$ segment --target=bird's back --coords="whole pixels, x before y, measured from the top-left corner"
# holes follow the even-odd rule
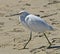
[[[37,16],[31,14],[29,15],[25,18],[26,25],[30,28],[29,29],[35,32],[44,32],[48,30],[53,30],[52,26],[48,25],[44,20]]]

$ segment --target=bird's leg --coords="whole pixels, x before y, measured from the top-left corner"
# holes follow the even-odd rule
[[[45,33],[44,34],[44,35],[46,38],[49,44],[50,44],[49,47],[52,45],[48,38],[47,37]]]
[[[30,37],[28,41],[25,45],[23,49],[26,49],[26,47],[30,41],[32,37],[32,30],[30,33]]]

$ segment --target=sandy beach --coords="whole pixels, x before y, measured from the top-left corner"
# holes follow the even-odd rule
[[[0,0],[0,54],[60,54],[60,0]],[[19,11],[23,11],[21,10],[25,10],[32,14],[38,15],[43,18],[46,22],[53,26],[55,30],[53,31],[47,31],[46,34],[47,35],[49,39],[52,44],[52,47],[50,48],[48,48],[49,45],[46,39],[43,34],[44,33],[37,33],[33,32],[33,36],[31,41],[30,42],[27,46],[28,49],[22,49],[27,41],[28,41],[29,37],[30,30],[29,30],[22,25],[20,21],[19,23],[19,16],[8,17],[4,17],[7,15],[14,14],[14,13],[18,13]]]

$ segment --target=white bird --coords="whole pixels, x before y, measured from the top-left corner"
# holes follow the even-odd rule
[[[30,41],[32,37],[32,31],[37,32],[42,32],[46,38],[49,44],[49,48],[51,45],[51,43],[47,37],[45,33],[45,31],[52,30],[54,30],[52,26],[46,23],[43,19],[39,17],[29,13],[25,11],[23,11],[19,12],[19,13],[7,16],[6,17],[12,16],[19,15],[19,19],[23,25],[29,29],[30,29],[30,37],[27,43],[25,44],[24,49],[25,49],[27,45]]]

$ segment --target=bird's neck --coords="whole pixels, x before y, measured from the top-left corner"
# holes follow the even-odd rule
[[[28,12],[27,14],[24,14],[20,16],[20,20],[24,22],[25,22],[25,19],[28,14],[29,16]]]

